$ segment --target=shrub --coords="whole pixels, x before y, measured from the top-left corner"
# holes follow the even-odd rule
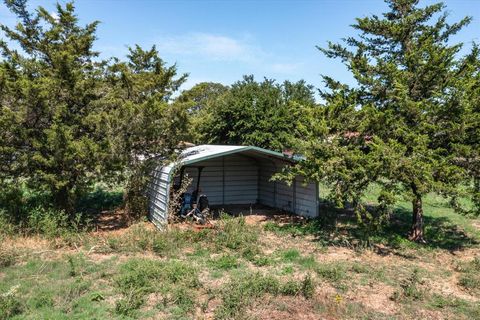
[[[423,283],[419,273],[419,269],[415,268],[410,276],[406,279],[402,281],[400,285],[402,290],[400,291],[395,291],[393,295],[392,300],[396,301],[400,301],[404,298],[415,300],[419,300],[423,299],[424,295],[424,291],[418,286]]]
[[[302,281],[302,285],[301,290],[304,297],[308,299],[312,298],[314,294],[315,290],[315,285],[310,275],[311,274],[307,274]]]
[[[61,235],[64,231],[68,229],[68,222],[69,216],[63,211],[58,211],[51,209],[46,209],[41,207],[37,207],[29,212],[28,221],[28,225],[31,230],[35,233],[43,234],[50,238],[53,238]]]
[[[209,261],[210,266],[211,266],[216,269],[228,270],[231,269],[236,268],[240,265],[236,257],[232,255],[226,254],[216,258]]]
[[[7,267],[12,265],[15,264],[17,258],[17,254],[14,250],[1,247],[0,248],[0,267]]]
[[[0,295],[0,320],[5,320],[10,318],[23,312],[23,307],[16,295],[16,291],[19,287],[12,287],[9,291]]]
[[[193,301],[193,289],[198,287],[200,283],[198,279],[197,270],[191,266],[177,260],[160,261],[145,259],[131,259],[120,267],[120,274],[115,280],[116,285],[124,297],[117,302],[116,311],[121,314],[130,315],[143,304],[146,295],[153,292],[158,292],[162,294],[165,302],[181,306],[179,307],[187,310],[186,305],[190,303],[187,300]],[[180,296],[181,292],[189,292],[188,299]]]
[[[12,223],[11,219],[8,215],[6,210],[0,208],[0,235],[10,236],[11,235],[15,234],[16,230],[14,223]]]
[[[215,238],[216,245],[221,248],[225,247],[234,250],[252,250],[251,246],[257,244],[259,230],[255,227],[247,225],[245,221],[244,217],[234,218],[222,213],[220,218],[218,232]]]

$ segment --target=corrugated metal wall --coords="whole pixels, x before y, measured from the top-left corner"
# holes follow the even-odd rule
[[[298,177],[289,185],[282,181],[270,181],[271,177],[282,169],[285,164],[275,159],[262,159],[260,162],[259,187],[259,203],[275,208],[305,216],[314,217],[318,215],[318,189],[315,182],[305,183],[303,177]]]
[[[167,214],[168,210],[168,205],[170,185],[170,173],[174,166],[170,165],[168,166],[160,166],[154,169],[152,173],[152,178],[147,188],[147,195],[149,199],[149,218],[158,228],[162,228],[166,224],[168,220]]]
[[[234,154],[232,155],[222,156],[185,166],[184,173],[193,180],[187,191],[191,193],[196,187],[199,166],[203,166],[200,183],[201,194],[207,194],[210,205],[237,204],[261,204],[305,216],[314,217],[318,214],[318,189],[315,183],[305,184],[302,177],[297,177],[294,182],[290,185],[280,181],[270,181],[271,177],[282,169],[285,163],[277,159],[261,156]],[[172,169],[172,165],[167,167],[160,167],[155,170],[148,190],[150,218],[158,227],[167,222],[168,198],[171,183],[169,174]]]
[[[192,192],[196,187],[198,171],[197,167],[204,166],[201,174],[200,185],[201,193],[208,195],[209,203],[213,205],[230,204],[256,204],[258,197],[258,189],[257,185],[258,173],[258,168],[257,163],[253,159],[239,155],[230,155],[196,163],[191,166],[185,166],[185,173],[194,180],[186,192]]]

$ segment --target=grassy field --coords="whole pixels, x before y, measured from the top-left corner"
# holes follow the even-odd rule
[[[400,202],[388,227],[372,235],[358,227],[351,213],[325,207],[319,220],[299,221],[290,217],[268,218],[261,222],[251,217],[225,217],[215,222],[215,228],[199,230],[184,224],[173,227],[168,232],[158,232],[146,221],[124,228],[66,234],[60,237],[2,235],[0,251],[0,319],[103,319],[107,318],[200,319],[480,319],[480,220],[459,216],[445,206],[445,199],[431,194],[425,201],[427,245],[412,244],[405,239],[410,219],[408,203]]]

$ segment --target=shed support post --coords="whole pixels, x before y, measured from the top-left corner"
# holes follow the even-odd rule
[[[222,205],[225,205],[225,156],[223,156],[222,159]]]
[[[296,190],[297,182],[297,178],[294,178],[293,181],[293,208],[292,212],[296,214]]]

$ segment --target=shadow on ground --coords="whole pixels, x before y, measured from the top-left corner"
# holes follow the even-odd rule
[[[123,202],[123,192],[119,191],[112,191],[101,189],[97,189],[80,198],[77,203],[77,212],[81,212],[86,220],[90,220],[94,229],[98,231],[111,231],[121,229],[128,226],[128,222],[120,207]]]
[[[323,212],[322,217],[305,221],[296,221],[285,223],[266,224],[265,229],[282,233],[288,233],[292,235],[313,235],[317,241],[325,245],[331,245],[356,248],[369,246],[376,248],[379,254],[391,254],[392,250],[410,247],[420,247],[453,251],[459,250],[479,244],[478,240],[470,236],[446,217],[438,217],[424,216],[426,244],[421,245],[410,242],[407,238],[411,222],[411,212],[404,209],[398,209],[392,215],[388,224],[379,230],[373,231],[359,225],[352,210],[338,209],[328,205],[322,205],[321,212]]]

